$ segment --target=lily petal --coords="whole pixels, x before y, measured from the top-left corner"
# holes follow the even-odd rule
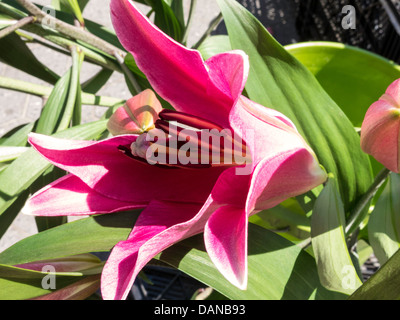
[[[282,114],[275,110],[264,107],[242,96],[235,105],[230,114],[230,122],[233,129],[246,143],[251,152],[254,168],[261,160],[286,151],[298,148],[304,148],[308,149],[310,153],[314,154],[310,147],[309,147],[290,120]]]
[[[328,175],[320,166],[313,151],[303,139],[289,119],[273,110],[265,108],[246,98],[242,97],[231,111],[230,117],[233,129],[241,136],[251,150],[253,170],[250,189],[248,190],[247,211],[249,215],[254,210],[268,209],[291,197],[302,194],[316,187],[326,181]]]
[[[391,171],[399,173],[400,169],[400,144],[399,140],[400,128],[400,78],[391,84],[381,98],[370,106],[365,116],[361,130],[361,147],[364,152],[373,156],[379,162]]]
[[[399,173],[400,169],[400,149],[399,145],[400,123],[400,110],[394,107],[386,101],[380,100],[371,105],[363,121],[361,132],[361,147],[364,152],[371,155],[379,162],[391,171]]]
[[[90,188],[106,197],[125,202],[145,204],[154,199],[180,201],[183,197],[186,201],[203,203],[207,199],[212,188],[222,169],[218,168],[209,168],[200,170],[160,168],[131,158],[122,153],[118,148],[122,146],[129,146],[136,140],[137,136],[133,135],[119,136],[100,141],[73,141],[35,134],[30,134],[29,141],[35,149],[45,157],[48,161],[80,178]],[[141,186],[135,187],[138,183]]]
[[[212,205],[206,206],[202,209],[200,205],[188,203],[178,203],[153,201],[142,213],[139,217],[132,232],[127,240],[119,243],[114,247],[102,273],[102,295],[105,300],[114,299],[125,299],[137,275],[144,266],[156,255],[177,242],[202,232],[208,218],[211,213],[215,209]]]
[[[111,0],[112,21],[118,37],[124,48],[132,54],[139,68],[144,72],[155,91],[162,97],[173,105],[176,110],[199,116],[208,120],[212,120],[227,127],[227,118],[230,109],[243,89],[239,90],[247,80],[248,66],[247,57],[243,53],[233,52],[224,54],[219,57],[212,58],[206,65],[198,51],[188,49],[165,34],[153,24],[128,0]],[[226,87],[226,81],[232,83]]]
[[[84,182],[74,175],[68,175],[59,179],[38,191],[26,203],[22,211],[25,214],[37,216],[80,216],[110,213],[129,210],[144,207],[145,204],[126,202],[120,201],[103,196],[87,186]]]
[[[248,217],[243,208],[227,205],[216,210],[211,216],[206,225],[204,235],[207,252],[217,268],[226,278],[230,282],[239,288],[245,290],[247,286],[248,271],[247,262]]]
[[[315,158],[309,153],[307,149],[301,148],[286,151],[266,159],[259,162],[253,174],[250,188],[249,188],[246,211],[250,213],[256,210],[263,210],[271,208],[277,205],[288,198],[300,195],[320,185],[326,181],[327,176],[324,170],[322,170]]]

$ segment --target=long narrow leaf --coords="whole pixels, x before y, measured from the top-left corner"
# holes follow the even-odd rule
[[[211,286],[231,299],[342,299],[347,296],[327,291],[320,284],[316,270],[314,259],[308,254],[292,243],[269,231],[251,224],[250,228],[249,249],[249,286],[247,291],[240,290],[233,286],[218,272],[205,251],[202,236],[194,237],[179,243],[163,253],[157,258],[176,267],[186,273]],[[139,212],[126,212],[87,218],[57,227],[32,236],[19,242],[0,254],[0,263],[10,265],[26,263],[33,261],[50,259],[89,252],[109,251],[118,242],[127,238]]]
[[[56,129],[60,122],[61,117],[64,110],[68,95],[71,79],[71,74],[72,68],[69,68],[62,78],[57,82],[50,95],[44,107],[36,125],[35,132],[38,133],[50,135],[56,132]]]
[[[348,299],[352,300],[400,300],[400,251],[398,251],[365,283]]]
[[[311,226],[312,246],[315,256],[317,264],[319,276],[323,285],[328,289],[349,294],[353,293],[361,284],[353,264],[347,247],[344,228],[345,220],[344,207],[340,197],[335,179],[332,176],[328,181],[326,186],[320,194],[316,202],[311,219]]]
[[[397,223],[399,218],[400,210],[399,196],[400,190],[400,176],[392,172],[384,190],[380,196],[370,217],[368,225],[369,240],[376,256],[381,264],[383,264],[396,252],[397,252],[400,246],[400,240],[398,232],[398,227]]]
[[[157,258],[177,268],[204,283],[212,287],[230,299],[255,300],[274,300],[343,299],[348,296],[325,290],[319,281],[314,259],[299,247],[270,231],[250,223],[249,228],[249,249],[248,264],[249,274],[247,290],[239,290],[227,281],[216,269],[205,250],[202,236],[195,237],[177,244],[164,252]]]
[[[0,61],[20,70],[38,78],[49,83],[54,84],[59,78],[59,76],[42,63],[36,58],[32,52],[24,42],[17,34],[14,33],[0,39]]]
[[[74,113],[80,113],[81,107],[81,102],[80,95],[81,97],[80,75],[82,63],[84,58],[84,53],[78,48],[76,47],[71,49],[72,55],[72,62],[71,75],[68,92],[68,97],[67,95],[65,105],[61,119],[56,131],[61,131],[67,129],[70,125],[73,118],[76,120],[74,117]],[[79,115],[78,119],[80,119],[80,114]]]

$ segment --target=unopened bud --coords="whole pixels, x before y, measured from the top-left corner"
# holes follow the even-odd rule
[[[155,121],[159,118],[158,115],[162,110],[162,106],[153,91],[149,89],[147,89],[129,100],[112,115],[108,123],[108,129],[114,136],[128,134],[140,134],[148,131],[154,128]]]

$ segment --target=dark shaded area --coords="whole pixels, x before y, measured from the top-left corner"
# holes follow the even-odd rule
[[[396,0],[337,0],[333,1],[327,0],[303,0],[299,2],[296,20],[296,27],[300,41],[316,40],[333,41],[355,46],[381,55],[396,62],[400,62],[400,2]],[[355,28],[349,28],[350,11],[344,10],[345,5],[351,6],[356,10],[352,13],[355,18]],[[347,27],[343,28],[343,23]]]
[[[400,64],[400,1],[396,0],[236,0],[241,4],[261,21],[271,34],[283,45],[299,42],[312,41],[334,41],[362,48],[381,55]],[[350,4],[355,10],[355,29],[343,27],[343,24],[348,26],[349,11],[343,9]],[[222,22],[214,33],[219,34],[226,34],[226,26]]]
[[[139,277],[136,281],[133,287],[129,298],[133,300],[190,300],[197,290],[205,288],[205,285],[177,270],[171,268],[158,266],[147,266],[143,271],[149,280],[146,281]]]
[[[258,19],[279,42],[283,45],[299,42],[299,36],[296,27],[296,19],[298,8],[298,4],[300,0],[237,0]],[[215,33],[220,34],[226,34],[227,32],[223,21],[218,27]]]

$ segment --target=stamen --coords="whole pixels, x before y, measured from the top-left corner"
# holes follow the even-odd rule
[[[163,110],[159,115],[160,118],[154,124],[156,129],[151,130],[139,136],[129,149],[123,148],[119,149],[130,157],[137,159],[145,159],[148,163],[162,167],[175,167],[196,169],[200,168],[221,167],[233,167],[246,164],[250,161],[247,147],[243,141],[232,135],[232,129],[224,129],[220,126],[207,120],[194,116],[170,110]]]
[[[196,116],[176,111],[172,110],[164,109],[159,114],[159,118],[163,120],[170,121],[177,121],[177,122],[191,126],[195,128],[202,129],[210,129],[208,130],[216,129],[220,131],[222,131],[224,128],[215,123],[201,118]]]

